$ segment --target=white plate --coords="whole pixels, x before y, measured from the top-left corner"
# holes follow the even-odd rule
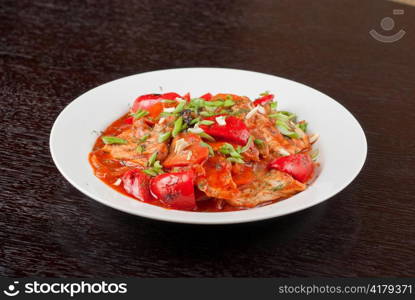
[[[339,192],[352,182],[362,168],[366,158],[367,146],[365,135],[357,120],[340,104],[325,94],[299,83],[271,75],[241,70],[214,68],[187,68],[156,71],[130,76],[104,84],[85,93],[69,104],[57,118],[51,131],[50,140],[51,153],[56,166],[65,178],[80,191],[99,202],[122,211],[144,217],[160,220],[184,223],[205,224],[219,224],[249,222],[276,217],[299,211],[325,201]],[[97,137],[97,132],[103,130],[112,122],[126,113],[129,107],[138,95],[159,92],[175,92],[182,94],[190,92],[194,97],[208,92],[215,93],[224,92],[245,95],[253,99],[266,90],[274,93],[281,109],[292,111],[309,122],[309,132],[320,134],[320,139],[315,145],[320,151],[319,161],[321,165],[318,176],[308,189],[290,198],[267,206],[241,211],[217,213],[205,213],[170,210],[144,203],[125,196],[112,189],[95,177],[87,158]]]

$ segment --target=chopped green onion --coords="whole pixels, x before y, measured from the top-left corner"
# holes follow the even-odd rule
[[[158,173],[152,169],[146,169],[142,170],[143,172],[149,175],[154,177],[158,175]]]
[[[214,115],[214,113],[206,111],[202,111],[201,113],[200,111],[200,115],[204,117],[209,117]]]
[[[206,106],[205,109],[208,113],[209,112],[214,113],[216,111],[217,107],[213,106]]]
[[[270,107],[272,110],[276,110],[278,105],[279,104],[275,101],[276,102],[272,102],[270,103]]]
[[[149,166],[150,168],[143,170],[143,172],[151,176],[156,176],[163,173],[163,168],[159,161],[158,160],[154,162],[153,160],[152,164],[152,168],[150,164]]]
[[[296,132],[292,131],[288,128],[287,124],[278,120],[277,119],[276,124],[278,129],[281,133],[282,134],[291,138],[299,138],[299,136]]]
[[[186,101],[181,101],[176,107],[174,111],[174,113],[181,113],[179,112],[183,111],[184,108],[186,104]]]
[[[286,122],[290,120],[289,117],[281,112],[279,112],[274,114],[268,115],[268,117],[278,119],[278,120]]]
[[[142,145],[138,145],[136,148],[136,152],[140,154],[142,154],[142,153],[144,149]]]
[[[246,145],[240,149],[239,153],[242,153],[246,151],[250,148],[251,145],[253,140],[252,136],[250,136]]]
[[[147,134],[145,135],[139,139],[139,142],[143,143],[149,138],[150,134]]]
[[[208,134],[204,132],[200,133],[198,135],[203,138],[204,138],[209,141],[214,142],[215,140],[213,137]]]
[[[135,119],[139,119],[148,115],[150,113],[147,111],[143,110],[139,109],[141,110],[137,110],[135,113],[131,114],[134,118]]]
[[[214,121],[208,120],[203,120],[199,122],[199,125],[211,125],[215,123]]]
[[[147,166],[150,166],[151,167],[154,163],[156,160],[158,153],[159,152],[156,152],[152,154],[148,161]]]
[[[201,143],[200,141],[200,146],[205,147],[207,147],[209,151],[209,153],[212,157],[214,155],[214,151],[212,147],[208,144],[202,141]]]
[[[110,136],[106,136],[102,137],[102,142],[103,140],[104,144],[126,144],[129,142],[126,140],[121,138]]]
[[[307,130],[308,123],[304,121],[299,123],[298,122],[298,127],[304,132],[308,131]]]
[[[276,191],[280,190],[285,187],[285,184],[283,183],[281,183],[276,186],[271,188],[272,191]]]
[[[311,157],[313,161],[316,161],[319,155],[319,150],[317,149],[315,149],[311,151],[310,154]]]
[[[174,116],[177,114],[173,112],[162,112],[160,115],[160,117],[165,117]]]
[[[240,158],[228,157],[227,160],[231,162],[243,164],[246,163]]]
[[[226,143],[220,147],[219,150],[222,154],[229,155],[234,158],[238,158],[241,159],[242,157],[234,148],[231,144]]]
[[[162,169],[162,167],[160,163],[161,162],[157,160],[156,162],[155,160],[154,167],[154,168],[158,169]]]
[[[269,91],[264,91],[266,92],[260,93],[260,96],[263,96],[261,97],[269,95]]]
[[[223,106],[226,107],[230,107],[234,105],[235,103],[233,100],[229,99],[228,99],[224,101]]]
[[[219,149],[219,152],[226,155],[229,155],[231,151],[235,151],[232,145],[231,145],[227,143],[223,144]]]
[[[279,113],[283,115],[287,116],[288,120],[295,120],[297,116],[294,114],[290,112],[286,111],[280,111]]]
[[[260,145],[264,144],[264,141],[260,139],[255,139],[254,142],[256,145]]]
[[[200,120],[199,116],[198,118],[193,119],[190,123],[190,125],[193,125],[199,122]]]
[[[161,143],[167,141],[171,136],[171,132],[168,132],[161,134],[158,139],[159,142]]]
[[[182,130],[183,126],[183,117],[179,117],[174,123],[174,127],[172,132],[172,136],[175,137],[176,137],[178,133]]]
[[[219,107],[224,105],[224,102],[222,101],[217,100],[219,101],[207,101],[204,103],[206,107]]]

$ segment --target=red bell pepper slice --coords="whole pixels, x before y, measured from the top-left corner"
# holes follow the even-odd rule
[[[192,101],[191,100],[191,98],[190,93],[186,93],[182,98],[188,102]]]
[[[217,116],[213,116],[205,119],[206,120],[211,120],[216,122],[211,125],[199,125],[206,133],[219,140],[228,142],[233,143],[239,145],[245,145],[248,141],[250,135],[248,130],[243,120],[234,116],[227,116],[225,119],[227,125],[219,125],[216,121]]]
[[[148,202],[152,200],[149,189],[150,181],[150,176],[144,173],[139,169],[132,169],[123,174],[122,180],[124,189],[127,193],[144,202]]]
[[[177,98],[183,98],[180,95],[174,92],[168,92],[170,93],[165,93],[160,96],[162,99],[171,100],[175,100]]]
[[[303,154],[299,153],[297,154],[293,154],[288,156],[284,156],[276,159],[270,163],[270,167],[287,173],[294,177],[297,180],[304,183],[311,179],[314,172],[314,165],[312,160],[309,154]]]
[[[207,93],[199,97],[202,98],[207,101],[210,101],[212,98],[212,94],[211,93]]]
[[[208,148],[200,145],[200,143],[203,140],[198,135],[191,133],[183,133],[174,138],[171,148],[173,149],[163,163],[163,166],[167,168],[178,167],[199,164],[206,160],[208,158],[209,152]],[[177,141],[183,138],[185,142],[189,144],[184,150],[177,153],[174,151]],[[191,151],[191,155],[192,156],[188,157],[188,151]]]
[[[183,171],[185,172],[171,173],[165,173],[157,176],[152,179],[150,184],[150,188],[152,195],[170,207],[174,209],[183,210],[192,210],[196,208],[195,194],[194,189],[194,176],[192,171]]]
[[[127,117],[124,121],[125,124],[131,124],[129,125],[133,124],[133,122],[134,118],[132,117]]]
[[[265,95],[257,99],[253,102],[254,106],[260,105],[264,105],[269,102],[270,102],[274,99],[274,95],[272,94],[269,94]]]
[[[133,113],[137,112],[138,109],[144,110],[149,112],[149,116],[154,118],[158,116],[163,110],[163,105],[161,101],[161,95],[157,94],[149,94],[147,95],[143,95],[138,97],[135,101],[131,109],[132,114]]]

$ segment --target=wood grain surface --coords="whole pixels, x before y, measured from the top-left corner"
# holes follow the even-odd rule
[[[369,0],[268,1],[264,0],[191,0],[187,1],[147,0],[100,1],[0,0],[0,185],[0,275],[8,276],[94,277],[99,276],[176,277],[225,277],[364,276],[368,277],[415,276],[415,157],[415,104],[415,8],[387,1]],[[61,110],[77,96],[96,86],[119,77],[152,70],[196,66],[226,67],[253,70],[282,76],[311,86],[333,97],[353,113],[363,126],[368,140],[368,158],[362,172],[352,184],[330,200],[313,208],[288,216],[258,223],[223,226],[197,226],[172,224],[135,217],[104,206],[81,194],[62,177],[51,160],[48,143],[51,126]],[[407,32],[401,41],[389,44],[376,41],[368,33],[371,28],[389,35],[401,28]],[[380,20],[388,15],[395,20],[395,28],[390,32],[381,31]],[[392,9],[405,9],[404,15],[392,16]]]

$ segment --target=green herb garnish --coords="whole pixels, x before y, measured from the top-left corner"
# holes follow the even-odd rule
[[[260,139],[255,139],[254,142],[256,145],[260,145],[264,144],[264,141]]]
[[[209,153],[212,157],[214,155],[214,151],[212,147],[208,144],[202,141],[201,143],[200,141],[200,146],[205,147],[207,147],[209,151]]]
[[[135,119],[139,119],[148,115],[150,113],[147,111],[143,110],[139,109],[141,110],[137,110],[135,113],[131,114],[134,118]]]
[[[229,99],[228,99],[224,101],[223,106],[226,107],[230,107],[234,105],[235,103],[233,100]]]
[[[203,120],[199,122],[199,125],[208,125],[208,126],[213,124],[216,122],[209,120]]]
[[[284,183],[280,183],[280,184],[276,186],[271,188],[272,191],[277,191],[282,189],[283,187],[284,189],[285,184]]]
[[[143,170],[143,172],[153,177],[164,173],[162,165],[161,166],[160,161],[156,160],[158,161],[155,161],[152,167],[147,169]]]
[[[148,169],[141,170],[148,175],[152,176],[154,177],[158,175],[157,171],[156,173],[152,168]]]
[[[140,154],[142,154],[144,150],[143,146],[142,145],[138,145],[136,148],[136,152]]]
[[[162,99],[161,102],[164,103],[175,103],[178,101],[174,100],[166,99]]]
[[[152,154],[147,163],[147,166],[151,167],[154,163],[156,160],[158,153],[159,152],[156,152]]]
[[[213,137],[208,134],[204,132],[200,133],[198,135],[203,138],[209,141],[214,142],[215,140]]]
[[[175,137],[178,135],[183,128],[183,117],[180,116],[174,123],[174,127],[172,132],[172,136]]]
[[[238,151],[234,149],[234,147],[230,144],[226,143],[219,148],[219,152],[223,154],[228,155],[234,158],[241,159],[242,159],[242,157]]]
[[[181,101],[176,107],[173,113],[179,113],[184,110],[185,104],[186,106],[186,101]]]
[[[231,162],[243,164],[246,163],[240,158],[228,157],[227,160]]]
[[[190,125],[193,125],[199,122],[200,120],[200,118],[198,117],[194,119],[190,122]]]
[[[310,156],[314,162],[315,161],[316,161],[319,155],[319,150],[317,149],[315,149],[310,152]]]
[[[145,135],[139,139],[139,142],[143,143],[149,138],[150,134],[147,134]]]
[[[126,144],[129,142],[126,140],[121,138],[110,136],[106,136],[102,137],[102,142],[103,140],[104,144]]]
[[[158,142],[162,143],[163,142],[167,141],[171,136],[171,132],[168,132],[160,134],[159,139],[158,137]]]
[[[246,145],[240,149],[239,153],[242,153],[248,150],[250,147],[253,141],[253,140],[252,136],[250,136]]]
[[[299,123],[298,122],[298,127],[304,132],[308,131],[307,130],[308,123],[304,121]]]

